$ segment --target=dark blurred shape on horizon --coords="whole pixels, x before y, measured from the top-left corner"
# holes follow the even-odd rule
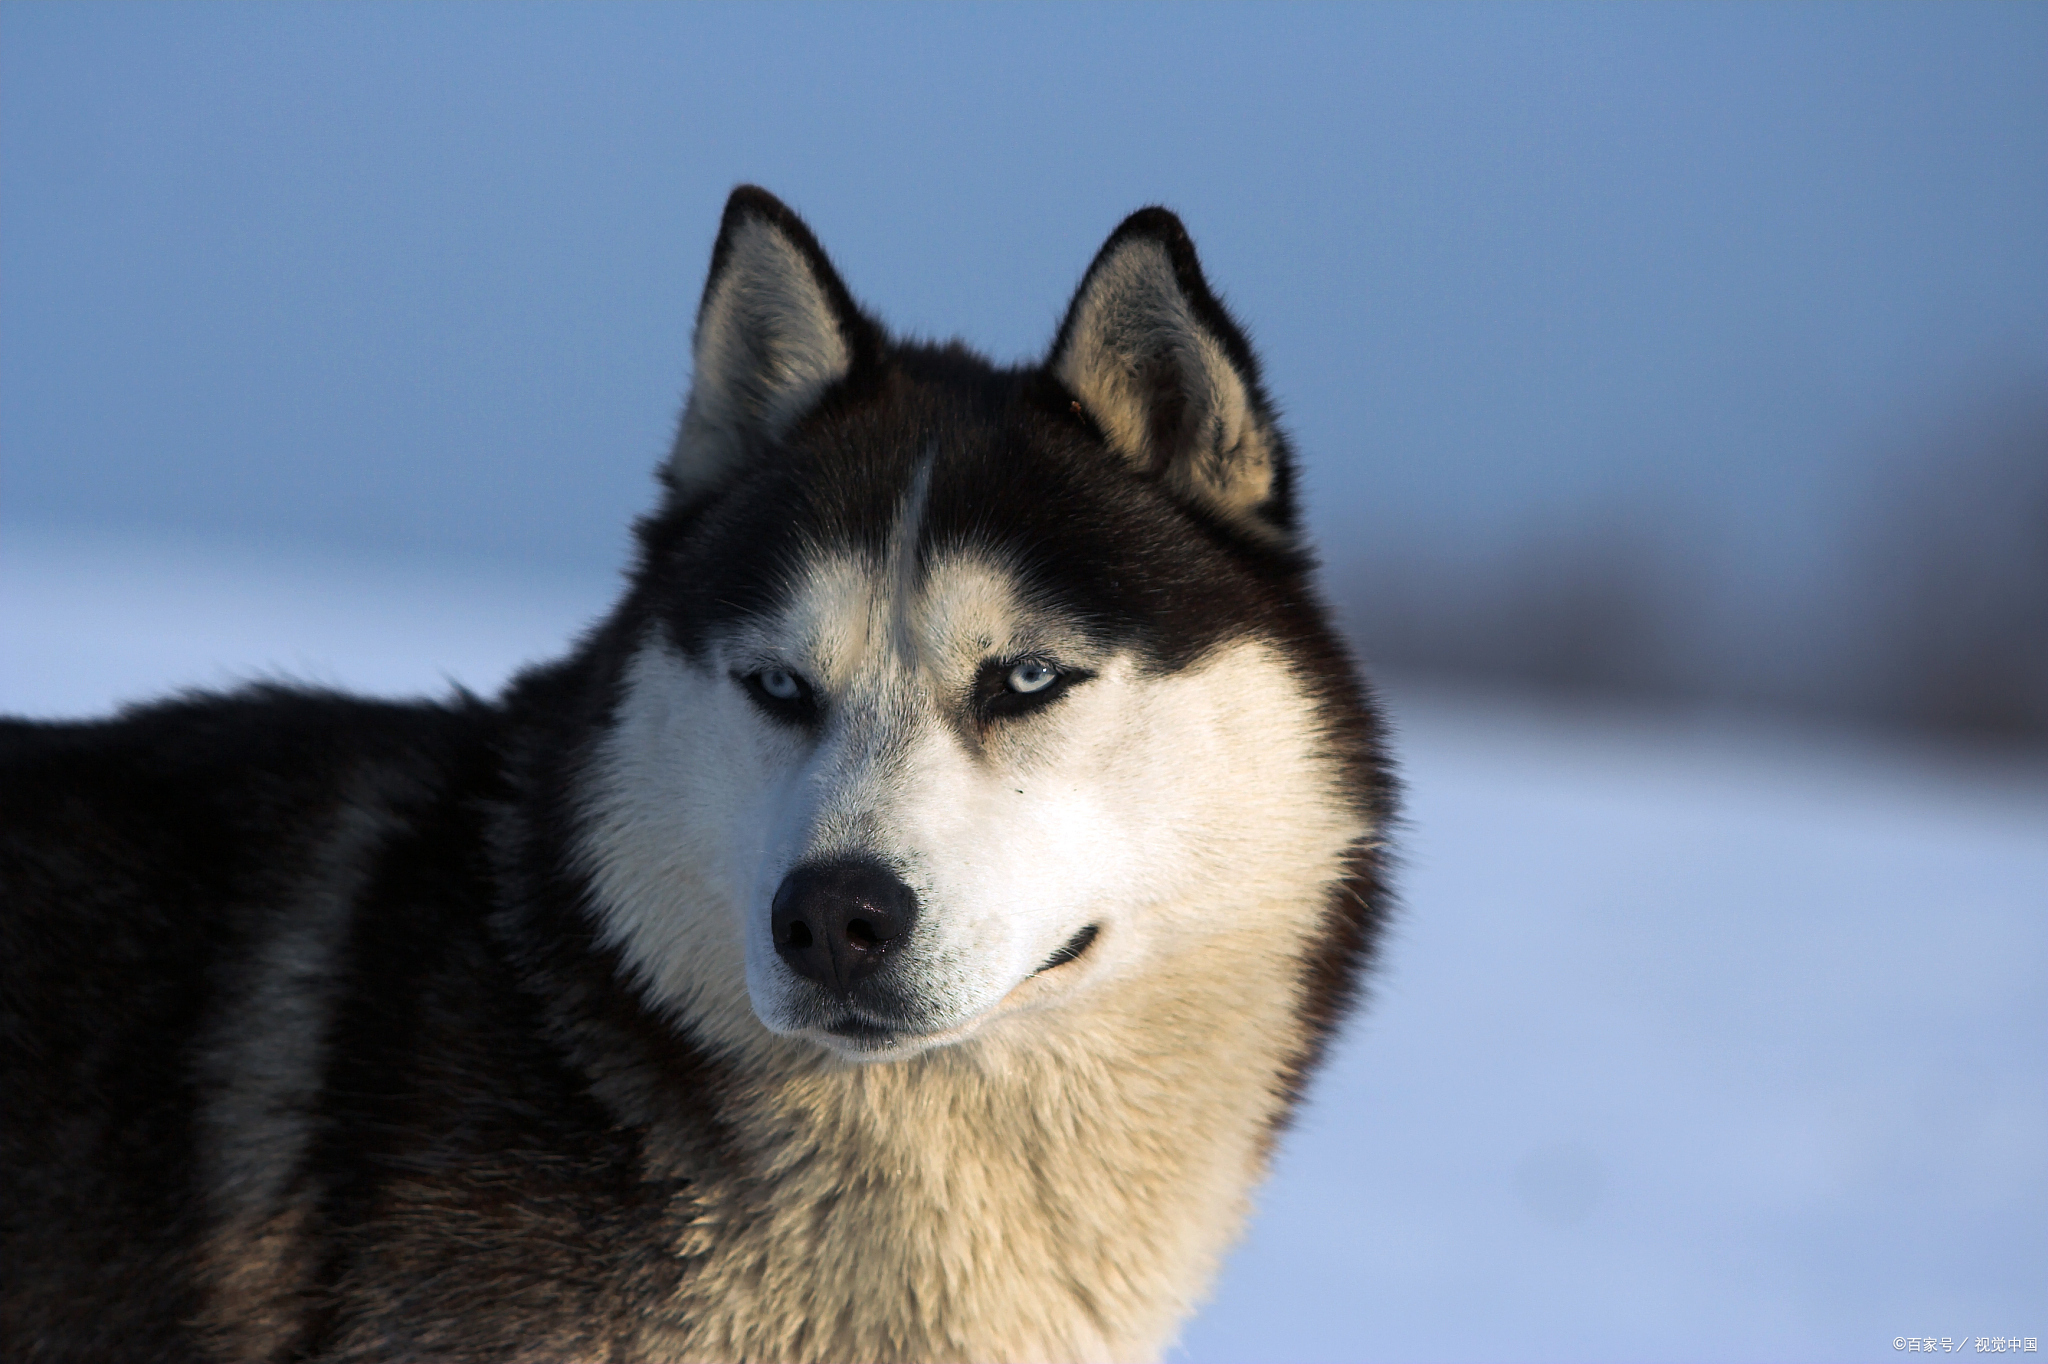
[[[1850,683],[1851,708],[1876,719],[1986,736],[2023,735],[2048,739],[2048,395],[2033,393],[1909,451],[1863,525],[1854,591],[1858,647],[1848,675],[1865,679],[1861,690]]]
[[[1745,594],[1699,569],[1729,551],[1696,521],[1652,505],[1610,509],[1535,530],[1492,551],[1462,545],[1433,557],[1413,551],[1338,572],[1331,588],[1365,658],[1402,671],[1582,697],[1736,706],[1805,714],[1983,741],[2048,744],[2048,393],[2014,389],[1879,453],[1867,465],[1868,486],[1842,490],[1838,533],[1811,577],[1774,592],[1768,581]]]

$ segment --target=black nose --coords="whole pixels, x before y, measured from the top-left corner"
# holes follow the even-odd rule
[[[916,893],[890,870],[874,861],[850,859],[802,866],[789,873],[773,898],[771,928],[777,951],[793,970],[844,997],[876,970],[908,936],[916,919]]]

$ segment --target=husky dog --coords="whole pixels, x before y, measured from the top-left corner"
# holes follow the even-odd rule
[[[728,202],[695,328],[693,386],[624,600],[564,660],[521,675],[498,702],[386,703],[276,686],[134,708],[105,723],[5,725],[0,854],[5,1357],[550,1360],[1119,1360],[1157,1356],[1208,1286],[1283,1125],[1374,949],[1394,792],[1373,710],[1319,602],[1298,521],[1292,460],[1243,334],[1208,288],[1181,222],[1157,207],[1125,220],[1091,264],[1042,365],[997,369],[963,347],[897,343],[856,303],[801,220],[750,186]]]

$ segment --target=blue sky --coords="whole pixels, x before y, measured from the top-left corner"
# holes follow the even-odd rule
[[[0,521],[595,563],[617,557],[687,383],[689,326],[721,200],[738,180],[763,182],[807,214],[857,293],[903,330],[964,337],[1004,360],[1039,351],[1094,247],[1129,209],[1156,200],[1182,211],[1218,284],[1252,330],[1306,459],[1314,519],[1336,563],[1388,541],[1468,546],[1582,515],[1676,513],[1785,572],[1899,430],[1939,423],[2000,392],[2048,388],[2048,6],[1639,7],[39,5],[0,6]]]

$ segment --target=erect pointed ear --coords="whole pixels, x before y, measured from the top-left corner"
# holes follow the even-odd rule
[[[686,497],[708,489],[781,438],[839,381],[879,349],[878,329],[859,310],[811,232],[794,212],[765,190],[745,184],[733,191],[726,206],[693,336],[693,380],[666,475],[673,490]]]
[[[1257,364],[1242,333],[1208,288],[1188,233],[1174,213],[1155,207],[1136,212],[1115,230],[1086,273],[1054,343],[1048,367],[1102,430],[1113,449],[1141,473],[1161,479],[1176,497],[1267,543],[1290,543],[1294,533],[1289,456],[1259,384]]]

